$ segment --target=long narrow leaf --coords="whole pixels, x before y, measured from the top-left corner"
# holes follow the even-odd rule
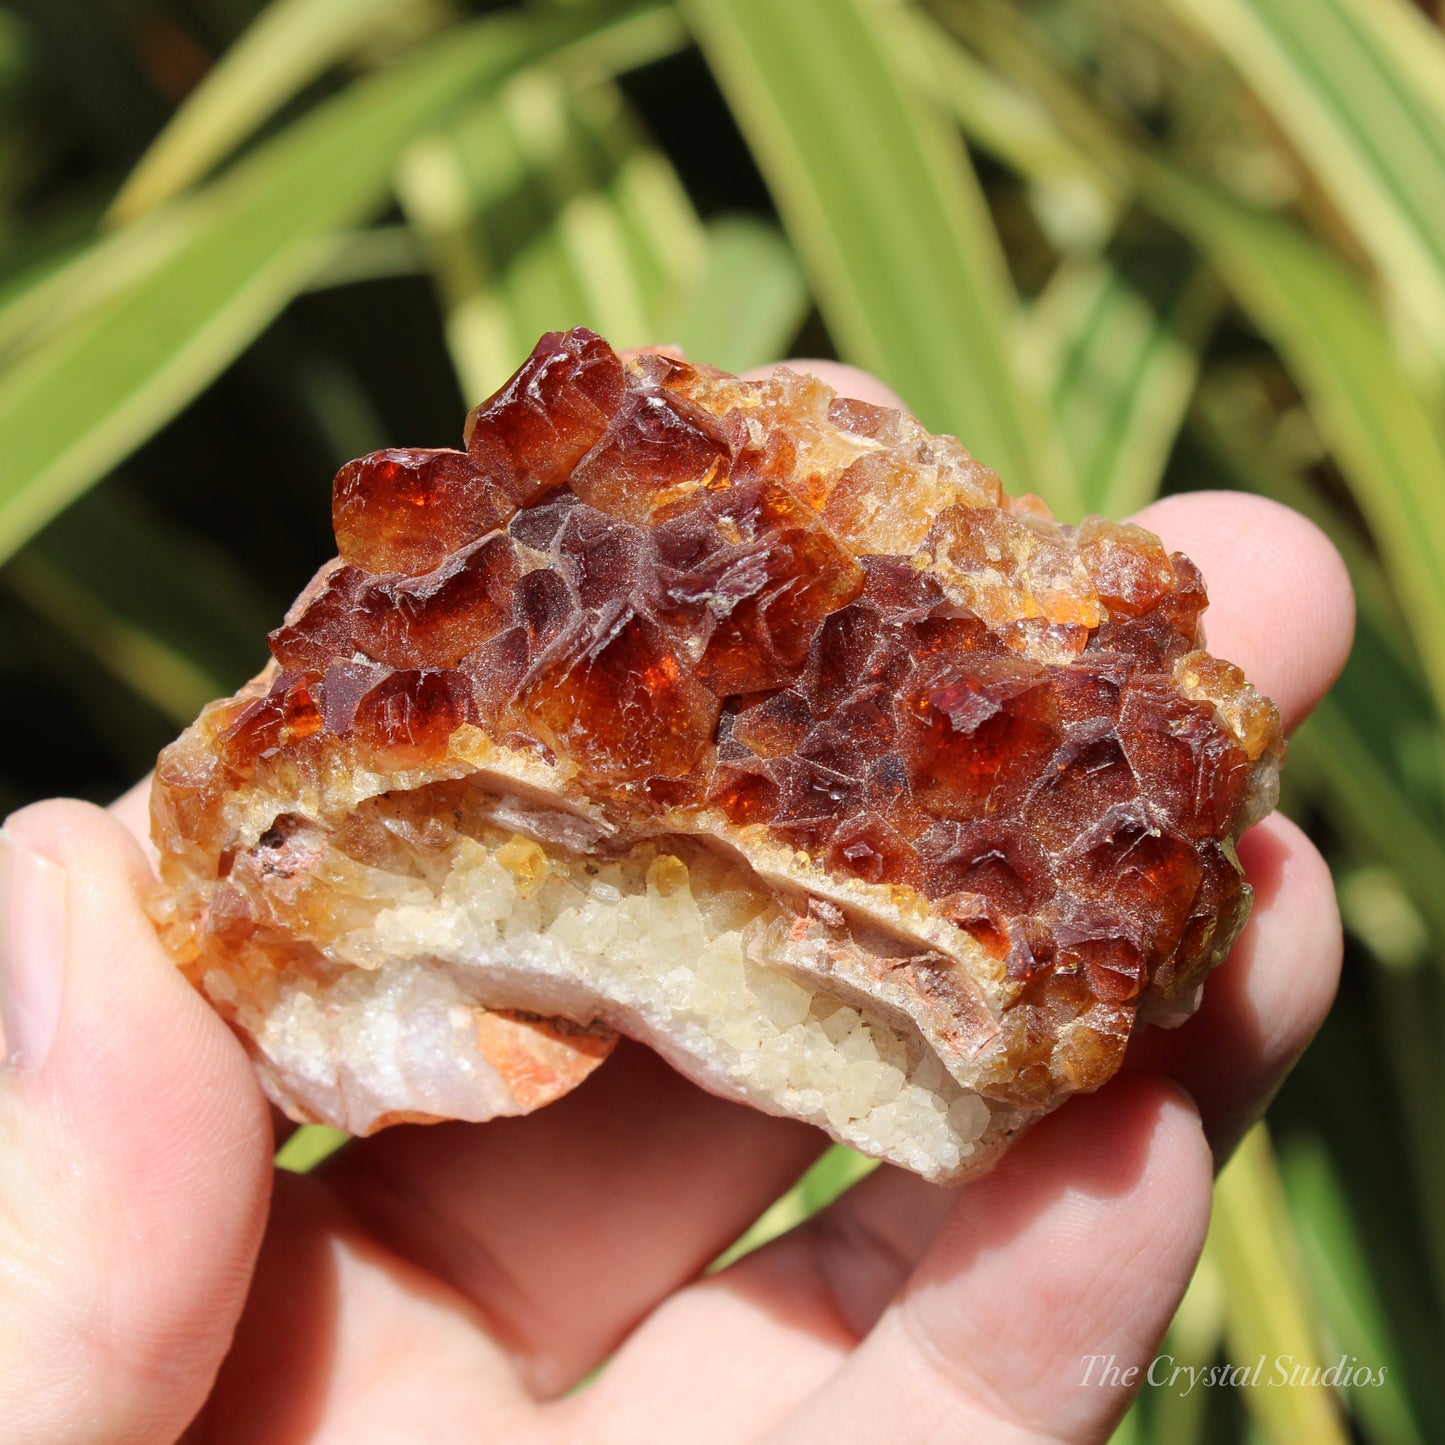
[[[327,238],[378,204],[397,156],[419,133],[441,120],[462,100],[587,31],[585,19],[518,25],[505,19],[478,22],[398,69],[356,86],[253,155],[193,203],[197,209],[196,231],[159,272],[151,273],[95,316],[24,357],[0,382],[0,553],[2,557],[199,392],[304,285],[328,253]]]
[[[110,302],[138,282],[160,270],[195,234],[199,218],[187,208],[150,215],[120,231],[83,241],[58,257],[47,257],[9,280],[0,293],[0,364],[7,363],[26,348],[34,346]]]
[[[1044,146],[1060,154],[1077,153],[1088,157],[1089,175],[1098,177],[1120,197],[1131,196],[1134,184],[1122,131],[1131,118],[1112,104],[1105,111],[1103,95],[1086,92],[1071,69],[1072,54],[1067,58],[1056,49],[1054,37],[1011,0],[931,0],[946,25],[919,20],[919,32],[938,54],[933,66],[917,70],[920,83],[936,86],[942,103],[955,115],[968,137],[1026,177],[1038,180],[1048,173],[1037,170],[1035,157]],[[980,72],[993,76],[993,89],[983,92],[992,105],[1014,110],[1026,106],[1033,114],[1034,144],[1023,148],[1004,134],[994,118],[982,115],[983,99],[967,92],[980,83]]]
[[[472,401],[485,396],[506,374],[507,359],[521,356],[524,339],[516,334],[497,286],[497,267],[488,249],[476,236],[479,216],[493,210],[506,214],[513,235],[533,235],[539,223],[535,205],[527,199],[531,184],[526,163],[511,144],[496,102],[476,106],[453,124],[418,141],[400,161],[394,182],[408,221],[421,240],[444,310],[447,341],[463,394]]]
[[[805,279],[791,247],[772,225],[745,218],[726,218],[708,227],[706,267],[680,308],[660,324],[659,339],[679,343],[690,356],[730,371],[740,372],[781,358],[801,326],[809,305]]]
[[[709,1266],[709,1272],[717,1272],[797,1226],[832,1202],[849,1188],[873,1172],[879,1163],[841,1145],[832,1145],[792,1188],[772,1205],[734,1244]]]
[[[108,218],[113,223],[124,223],[159,205],[204,177],[285,103],[333,65],[353,53],[404,0],[274,0],[210,70],[137,165],[113,201]]]
[[[904,396],[928,426],[955,433],[1017,491],[1036,490],[1066,514],[1077,512],[1077,495],[1061,447],[1050,447],[1046,413],[1015,368],[1009,340],[1016,302],[989,214],[961,147],[909,70],[899,62],[875,0],[684,0],[683,9],[762,168],[836,341],[847,358],[878,373]]]
[[[1295,769],[1314,771],[1329,783],[1319,802],[1334,822],[1387,861],[1409,888],[1412,897],[1426,912],[1438,936],[1445,937],[1445,899],[1441,898],[1440,880],[1445,874],[1445,851],[1436,832],[1420,814],[1414,797],[1405,791],[1368,742],[1368,736],[1338,699],[1327,698],[1292,742]]]
[[[1247,1406],[1272,1441],[1310,1441],[1314,1445],[1346,1445],[1347,1435],[1330,1390],[1313,1373],[1324,1369],[1314,1324],[1316,1308],[1307,1291],[1295,1238],[1267,1133],[1262,1123],[1250,1132],[1218,1180],[1209,1237],[1226,1286],[1226,1333],[1233,1363],[1260,1369],[1259,1387],[1243,1391]],[[1284,1380],[1275,1377],[1278,1363],[1284,1362]]]
[[[308,289],[313,291],[346,286],[361,282],[424,274],[427,268],[414,234],[409,226],[397,224],[368,226],[337,235],[327,261],[309,280]]]
[[[1035,208],[1051,239],[1065,250],[1090,250],[1106,241],[1113,231],[1124,197],[1123,174],[1109,169],[1089,148],[1078,144],[1057,125],[1045,105],[958,44],[936,20],[921,10],[901,6],[896,13],[901,36],[907,42],[898,48],[903,60],[915,67],[921,83],[939,91],[971,140],[1028,180],[1034,188]]]
[[[479,398],[504,379],[543,331],[585,323],[622,347],[658,341],[662,318],[689,292],[704,268],[704,231],[669,163],[643,136],[615,89],[596,86],[584,95],[573,95],[558,74],[540,70],[519,78],[498,96],[418,145],[407,157],[398,176],[399,195],[427,247],[446,307],[448,337],[465,393]]]
[[[1089,145],[1131,173],[1141,203],[1192,241],[1215,267],[1234,296],[1280,353],[1302,390],[1320,430],[1330,444],[1395,578],[1438,703],[1445,705],[1445,462],[1445,427],[1419,391],[1364,283],[1315,238],[1279,217],[1252,209],[1158,155],[1087,102],[1075,78],[1042,31],[1011,14],[1008,22],[979,34],[999,41],[999,63],[1028,72],[1058,123],[1077,143]]]
[[[60,518],[0,572],[0,587],[62,634],[99,666],[179,726],[186,725],[206,702],[235,688],[265,661],[264,633],[273,619],[221,555],[213,554],[198,540],[164,526],[130,499],[102,488]]]
[[[1306,159],[1358,242],[1391,281],[1403,314],[1421,324],[1437,347],[1445,351],[1445,110],[1440,95],[1419,90],[1411,73],[1392,61],[1408,0],[1168,0],[1216,43],[1251,83],[1256,96]],[[1416,22],[1412,48],[1424,60],[1433,54],[1436,87],[1445,76],[1445,35]]]
[[[325,1125],[303,1125],[292,1134],[276,1153],[274,1162],[277,1167],[292,1173],[308,1173],[345,1144],[350,1137],[341,1131]]]
[[[601,166],[612,174],[611,198],[622,243],[640,266],[639,287],[643,295],[650,341],[658,338],[660,319],[699,283],[705,263],[705,241],[701,222],[683,181],[663,151],[649,139],[616,86],[597,85],[577,95],[576,116]],[[678,31],[678,44],[686,43],[686,31]]]
[[[1050,396],[1078,478],[1084,510],[1124,517],[1153,499],[1158,491],[1172,446],[1184,419],[1198,373],[1198,354],[1221,301],[1217,284],[1192,259],[1177,265],[1158,304],[1147,296],[1108,258],[1065,263],[1032,309],[1025,335],[1050,381]]]
[[[1300,1140],[1285,1151],[1281,1163],[1282,1178],[1298,1228],[1304,1263],[1335,1347],[1351,1356],[1352,1407],[1377,1445],[1423,1445],[1425,1438],[1405,1394],[1399,1354],[1388,1315],[1372,1281],[1355,1220],[1350,1215],[1348,1201],[1327,1154],[1315,1141]],[[1353,1385],[1358,1367],[1368,1372],[1368,1383]]]
[[[1403,1135],[1409,1146],[1404,1152],[1401,1182],[1415,1185],[1418,1217],[1423,1221],[1426,1247],[1425,1257],[1415,1260],[1416,1267],[1432,1271],[1437,1318],[1445,1301],[1445,1220],[1438,1203],[1445,1194],[1445,1072],[1441,1065],[1439,1041],[1441,996],[1438,984],[1439,972],[1412,969],[1384,978],[1377,972],[1372,979],[1373,1005],[1378,1014],[1378,1037],[1400,1110]],[[1437,1357],[1442,1336],[1429,1342]]]
[[[570,291],[566,310],[626,347],[645,343],[651,330],[648,281],[653,278],[652,256],[628,234],[612,189],[614,156],[599,154],[559,84],[545,75],[528,75],[522,78],[504,94],[501,119],[508,136],[533,178],[544,226],[540,234],[544,264],[531,271],[524,265],[519,270],[531,292],[517,314],[528,346],[532,334],[559,324],[548,312]],[[643,159],[643,147],[635,136],[619,137],[616,152],[618,170]],[[680,215],[700,248],[697,219],[686,206]],[[659,216],[659,230],[678,219]],[[620,112],[617,124],[627,125]]]
[[[1417,391],[1364,287],[1317,242],[1288,223],[1244,207],[1177,169],[1141,156],[1140,173],[1151,207],[1185,231],[1208,255],[1240,302],[1280,351],[1305,394],[1320,429],[1331,444],[1397,582],[1413,626],[1415,639],[1439,700],[1445,701],[1445,470],[1445,433]]]
[[[1409,967],[1387,973],[1370,967],[1363,990],[1357,972],[1345,1000],[1335,1008],[1301,1063],[1297,1082],[1284,1091],[1279,1113],[1288,1114],[1291,1137],[1305,1132],[1325,1146],[1359,1229],[1358,1241],[1387,1302],[1403,1379],[1397,1383],[1410,1399],[1428,1441],[1445,1440],[1445,1399],[1437,1384],[1445,1374],[1445,1273],[1445,1223],[1438,1205],[1445,1192],[1445,1138],[1441,1107],[1445,1078],[1438,1041],[1441,997],[1438,972]]]

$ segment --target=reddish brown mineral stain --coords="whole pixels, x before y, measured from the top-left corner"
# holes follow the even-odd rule
[[[1002,1031],[1018,1097],[1041,1096],[1061,1078],[1084,1084],[1116,1066],[1139,995],[1153,982],[1171,997],[1192,987],[1236,928],[1248,895],[1226,845],[1237,834],[1255,763],[1280,748],[1278,717],[1233,668],[1197,651],[1205,591],[1196,568],[1139,528],[1090,518],[1078,529],[1056,526],[1036,501],[1014,501],[949,438],[929,438],[901,414],[833,398],[815,382],[749,384],[660,355],[623,363],[600,337],[581,330],[545,336],[515,377],[467,419],[466,452],[387,450],[347,465],[335,479],[334,512],[340,556],[270,639],[280,671],[267,692],[210,714],[216,748],[235,778],[296,750],[345,739],[368,766],[404,770],[438,763],[466,723],[574,766],[588,795],[633,819],[712,805],[736,825],[760,825],[841,876],[917,889],[1003,967],[1017,994]],[[175,816],[194,816],[203,781],[161,773]]]

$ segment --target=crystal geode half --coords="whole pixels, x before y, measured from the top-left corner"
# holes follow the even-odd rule
[[[344,467],[333,490],[337,550],[270,639],[274,661],[234,698],[213,704],[159,759],[153,797],[161,933],[182,967],[249,1045],[268,1093],[292,1116],[366,1133],[393,1122],[524,1113],[571,1089],[604,1059],[619,1030],[648,1042],[704,1088],[823,1126],[836,1138],[939,1180],[977,1170],[1029,1120],[1115,1073],[1137,1019],[1183,1017],[1242,926],[1249,900],[1233,844],[1273,804],[1283,746],[1276,710],[1231,666],[1200,649],[1205,590],[1195,566],[1142,529],[1097,519],[1061,527],[1034,498],[1015,499],[951,437],[930,436],[910,415],[840,398],[816,378],[782,371],[755,383],[656,353],[623,358],[581,329],[545,336],[516,376],[468,418],[465,451],[384,450]]]

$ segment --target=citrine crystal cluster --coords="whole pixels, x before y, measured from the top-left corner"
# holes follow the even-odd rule
[[[236,698],[213,705],[159,760],[153,814],[165,890],[156,913],[176,957],[251,1044],[269,1090],[293,1113],[363,1131],[397,1119],[517,1113],[572,1087],[604,1056],[616,1027],[648,1040],[709,1088],[818,1122],[839,1137],[940,1178],[976,1168],[1028,1119],[1114,1073],[1138,1015],[1181,1016],[1239,931],[1250,897],[1232,850],[1239,833],[1273,804],[1282,743],[1276,710],[1231,666],[1200,649],[1205,591],[1196,567],[1140,528],[1098,520],[1062,527],[1034,500],[1005,497],[994,474],[905,414],[837,397],[817,379],[784,371],[752,383],[659,353],[622,357],[585,330],[547,335],[509,383],[468,417],[464,451],[386,450],[347,465],[335,480],[337,551],[270,638],[274,663]]]

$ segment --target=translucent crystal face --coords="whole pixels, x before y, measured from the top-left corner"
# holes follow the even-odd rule
[[[1078,528],[1058,526],[1034,500],[1015,501],[951,438],[930,436],[906,415],[837,398],[816,379],[784,373],[756,384],[654,355],[623,362],[600,337],[582,330],[545,336],[516,376],[468,418],[465,451],[383,451],[347,465],[335,480],[337,558],[270,639],[277,669],[266,694],[216,709],[203,721],[230,784],[341,745],[377,772],[437,765],[464,725],[568,769],[586,795],[619,819],[759,828],[840,876],[913,890],[996,959],[1012,995],[1004,1030],[1011,1068],[1057,1086],[1061,1067],[1087,1082],[1116,1063],[1142,993],[1184,997],[1235,935],[1248,901],[1231,842],[1268,803],[1281,745],[1277,716],[1237,671],[1199,651],[1205,592],[1196,568],[1142,529],[1091,518]],[[1060,1064],[1059,1022],[1088,1014],[1092,1021]]]

